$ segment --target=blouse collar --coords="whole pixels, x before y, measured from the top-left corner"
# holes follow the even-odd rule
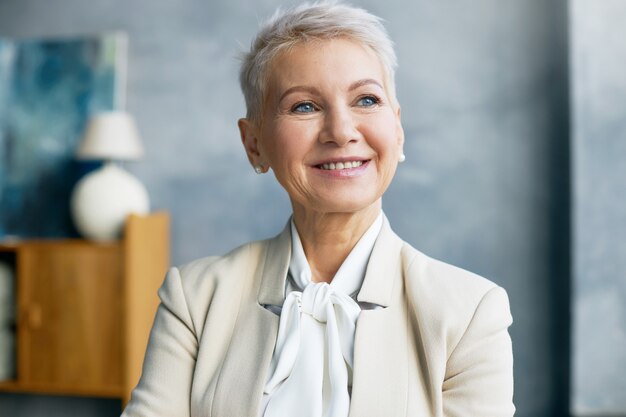
[[[362,285],[357,297],[357,301],[372,303],[385,307],[389,305],[392,299],[392,291],[402,273],[401,253],[403,242],[392,230],[387,219],[383,214],[382,226],[373,248]],[[288,221],[282,232],[275,237],[265,241],[263,261],[258,272],[260,276],[257,284],[258,302],[261,306],[275,305],[282,306],[285,298],[285,288],[291,257],[292,247],[290,228],[290,224]]]
[[[381,211],[374,221],[362,236],[344,261],[330,283],[330,286],[341,293],[355,297],[362,285],[366,273],[367,265],[375,243],[383,224],[383,215]],[[292,217],[290,224],[292,249],[289,271],[292,280],[291,282],[297,291],[302,291],[307,284],[311,281],[312,274],[296,227]]]

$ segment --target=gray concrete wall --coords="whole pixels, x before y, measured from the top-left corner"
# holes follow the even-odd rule
[[[589,415],[595,413],[626,415],[626,160],[626,0],[573,0],[572,5],[572,99],[573,109],[575,234],[574,247],[574,280],[573,397],[573,410],[576,415]]]
[[[424,252],[488,277],[508,289],[515,322],[511,329],[515,353],[517,417],[562,416],[568,406],[569,332],[569,142],[567,72],[567,29],[565,1],[491,0],[460,1],[397,0],[386,2],[363,0],[354,2],[385,18],[395,41],[400,64],[397,81],[406,135],[406,159],[384,200],[384,208],[398,234]],[[237,135],[236,121],[245,111],[238,87],[236,52],[241,44],[247,47],[259,21],[282,2],[271,0],[253,3],[240,0],[213,2],[197,0],[95,0],[1,0],[0,5],[0,36],[31,36],[90,33],[120,29],[129,33],[128,109],[136,116],[147,150],[147,158],[129,167],[149,189],[154,208],[168,209],[173,215],[173,261],[178,264],[203,255],[221,253],[247,240],[273,235],[282,227],[290,211],[287,198],[271,176],[256,176],[248,165]],[[31,417],[76,415],[99,417],[116,415],[117,401],[36,397],[0,394],[0,414]]]

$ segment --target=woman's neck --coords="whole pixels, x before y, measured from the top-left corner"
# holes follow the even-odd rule
[[[293,205],[294,213],[293,218],[308,262],[312,273],[312,281],[317,282],[331,282],[336,273],[344,261],[361,237],[373,223],[381,211],[381,200],[360,211],[351,213],[323,213],[305,209],[301,206]]]

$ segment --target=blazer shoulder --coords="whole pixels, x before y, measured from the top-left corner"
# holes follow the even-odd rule
[[[215,284],[217,281],[234,280],[246,277],[240,273],[242,268],[244,269],[258,261],[261,258],[269,239],[263,240],[246,243],[234,249],[223,255],[217,256],[209,256],[197,259],[177,267],[180,272],[181,278],[185,287],[195,287],[203,283],[208,284]]]
[[[403,246],[402,253],[405,274],[410,282],[432,296],[450,298],[460,297],[464,300],[472,300],[477,303],[489,291],[498,286],[495,283],[477,274],[431,257],[414,248],[405,242]]]
[[[268,240],[246,243],[221,256],[209,256],[197,259],[177,267],[171,267],[160,290],[159,295],[162,301],[177,299],[189,309],[189,314],[197,329],[200,329],[211,306],[215,303],[215,299],[238,299],[246,285],[250,285],[253,278],[254,272],[264,256]]]
[[[499,321],[505,329],[511,322],[508,298],[505,291],[495,283],[479,275],[428,256],[405,243],[403,250],[405,285],[410,306],[416,317],[429,317],[424,326],[430,327],[431,334],[437,334],[445,344],[449,355],[459,342],[472,322],[488,322],[487,316]]]

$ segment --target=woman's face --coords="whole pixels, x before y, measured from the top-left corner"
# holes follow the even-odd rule
[[[251,163],[272,169],[277,179],[288,193],[295,210],[313,210],[326,213],[337,212],[357,212],[378,204],[394,175],[404,140],[399,107],[391,103],[391,96],[385,87],[386,83],[382,66],[374,52],[344,38],[300,44],[276,57],[271,65],[261,126],[255,126],[246,120],[239,121],[243,139]]]

